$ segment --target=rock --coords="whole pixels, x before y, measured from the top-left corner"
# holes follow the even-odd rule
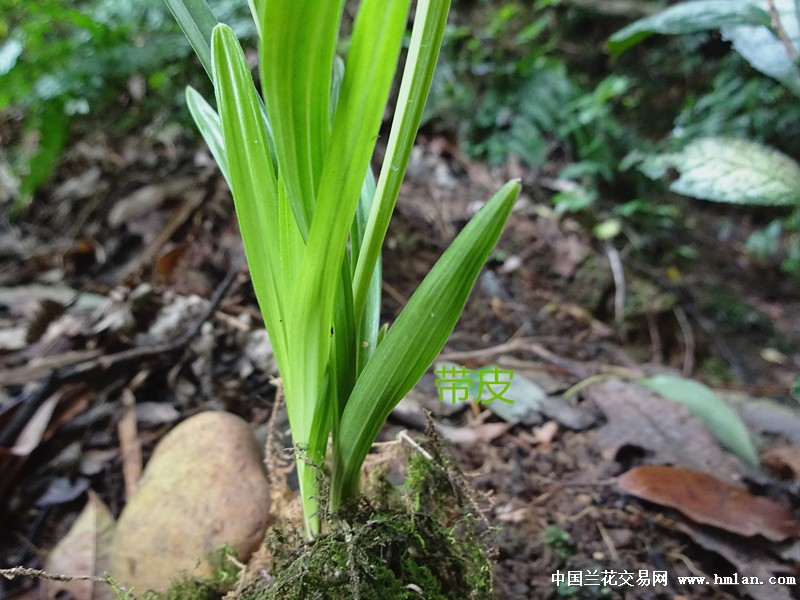
[[[117,580],[138,595],[147,590],[164,591],[172,580],[178,579],[184,574],[201,577],[211,572],[208,556],[225,544],[232,546],[242,561],[246,561],[262,542],[268,521],[268,503],[269,491],[259,451],[248,424],[236,415],[220,412],[207,412],[193,416],[179,425],[160,442],[145,470],[138,489],[120,516],[112,550],[111,572]]]

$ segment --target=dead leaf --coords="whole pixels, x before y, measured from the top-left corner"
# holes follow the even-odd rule
[[[87,504],[66,535],[51,552],[46,562],[46,570],[54,574],[74,576],[102,576],[110,569],[110,553],[114,529],[114,520],[109,510],[96,494],[90,490]],[[45,584],[46,597],[50,600],[63,597],[63,592],[68,592],[74,598],[81,600],[109,600],[115,597],[113,590],[107,585],[88,580],[58,581],[47,580]]]
[[[787,479],[791,478],[800,479],[800,447],[796,446],[783,446],[771,450],[765,453],[762,458],[763,463],[782,477]]]
[[[62,202],[68,200],[82,199],[87,198],[97,191],[98,186],[103,171],[98,166],[93,166],[78,176],[72,177],[56,187],[51,193],[52,202]]]
[[[120,516],[114,542],[111,573],[124,585],[140,590],[164,590],[175,575],[182,572],[201,576],[209,573],[208,554],[215,551],[223,544],[229,544],[236,550],[239,559],[245,561],[263,540],[268,518],[269,489],[259,450],[248,424],[236,415],[220,412],[206,412],[194,416],[180,424],[160,442],[144,472],[137,491]]]
[[[185,177],[145,186],[135,191],[129,195],[115,202],[113,207],[108,216],[107,221],[112,228],[118,228],[124,223],[136,219],[157,208],[169,197],[181,196],[198,185],[197,179],[193,177]]]
[[[617,484],[625,492],[645,500],[676,509],[696,522],[717,527],[738,535],[749,537],[760,535],[774,542],[779,542],[799,534],[798,524],[786,508],[765,498],[753,496],[743,489],[727,483],[707,474],[679,467],[661,466],[644,466],[635,468],[618,477]]]
[[[490,442],[499,437],[511,429],[513,425],[509,423],[484,423],[476,426],[458,427],[454,427],[438,423],[435,423],[436,431],[444,438],[456,444],[464,445],[485,444]]]
[[[38,447],[49,424],[55,409],[62,397],[61,393],[55,393],[46,399],[38,408],[34,414],[29,420],[18,436],[14,445],[11,450],[14,455],[21,457],[26,457]]]
[[[557,238],[553,246],[554,258],[552,266],[553,272],[565,279],[571,277],[577,267],[590,253],[590,248],[577,235],[574,234],[563,237]]]
[[[104,450],[96,449],[90,449],[83,452],[81,457],[79,470],[81,474],[89,476],[98,474],[105,469],[109,468],[109,463],[118,456],[118,450],[114,449],[108,449]]]
[[[718,554],[730,563],[738,573],[750,577],[756,577],[763,582],[767,581],[775,573],[788,572],[785,567],[770,557],[766,551],[756,547],[752,540],[743,541],[732,539],[730,535],[720,532],[713,531],[707,528],[701,529],[689,522],[675,522],[674,527],[685,534],[705,550]],[[755,600],[792,600],[793,596],[788,586],[774,585],[741,584],[741,589]],[[730,577],[731,573],[721,574]]]
[[[536,382],[522,376],[517,375],[512,378],[507,390],[502,393],[502,397],[512,402],[507,402],[500,400],[490,402],[485,405],[490,411],[506,422],[512,424],[537,425],[543,423],[543,418],[540,413],[541,407],[547,395]]]
[[[607,424],[597,431],[596,438],[602,454],[607,460],[615,460],[622,448],[629,447],[639,448],[647,452],[646,462],[680,466],[713,473],[732,484],[740,480],[745,467],[735,456],[723,451],[699,419],[693,417],[686,406],[662,397],[635,384],[615,380],[590,386],[585,392],[586,397],[597,405],[607,418]]]
[[[0,350],[7,351],[19,350],[26,347],[28,345],[27,338],[27,327],[23,326],[8,328],[3,328],[0,332]]]
[[[171,404],[163,402],[142,402],[136,404],[136,417],[137,423],[147,426],[161,425],[177,421],[181,416],[180,412]]]
[[[0,386],[5,386],[28,383],[32,381],[46,377],[54,370],[96,358],[102,354],[103,350],[93,349],[67,352],[58,355],[42,357],[23,366],[0,371]]]
[[[48,506],[68,503],[80,497],[89,487],[89,480],[84,478],[79,478],[73,481],[66,477],[57,477],[51,481],[46,491],[35,502],[36,506]]]
[[[746,395],[735,393],[718,391],[720,396],[730,402],[735,403],[737,411],[751,429],[780,435],[794,445],[800,445],[800,411],[779,404],[771,399],[756,398]]]
[[[558,431],[558,424],[554,421],[548,421],[540,427],[535,427],[533,430],[533,436],[537,444],[550,445]]]

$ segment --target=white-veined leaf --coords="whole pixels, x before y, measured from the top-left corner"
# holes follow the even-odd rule
[[[758,143],[744,140],[718,137],[708,137],[694,140],[677,152],[645,157],[638,168],[651,178],[663,177],[671,167],[677,170],[681,177],[671,183],[670,189],[676,193],[707,200],[739,204],[775,206],[800,204],[800,164],[782,153]]]
[[[770,27],[741,25],[722,28],[721,33],[723,39],[730,41],[734,49],[746,59],[755,69],[781,82],[796,95],[800,97],[800,71],[784,45],[784,41],[777,37]],[[780,17],[781,26],[787,38],[796,51],[800,51],[800,17],[797,10],[796,0],[773,0],[776,13]],[[759,5],[765,10],[769,10],[768,0],[760,0]]]
[[[771,23],[769,13],[761,8],[754,0],[695,0],[674,5],[656,14],[638,20],[634,22],[612,35],[607,44],[609,50],[613,55],[617,55],[655,34],[684,34],[736,25],[748,25],[767,26]]]

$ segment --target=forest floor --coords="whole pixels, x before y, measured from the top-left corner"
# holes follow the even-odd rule
[[[484,507],[491,524],[498,527],[495,581],[498,598],[752,598],[759,600],[800,599],[800,586],[769,584],[769,577],[798,576],[800,542],[785,537],[759,504],[725,505],[711,493],[693,497],[693,484],[679,471],[664,479],[669,498],[649,503],[622,474],[642,465],[670,465],[707,473],[781,505],[796,523],[800,510],[800,410],[788,392],[800,366],[800,283],[748,258],[739,250],[750,228],[745,212],[699,204],[690,208],[694,227],[674,231],[674,242],[694,248],[698,257],[689,271],[665,270],[656,258],[648,265],[596,240],[570,217],[553,215],[547,191],[533,173],[516,166],[494,171],[463,157],[444,140],[434,137],[419,141],[384,249],[384,320],[391,323],[444,248],[479,205],[512,176],[523,179],[523,195],[440,359],[475,369],[492,364],[513,371],[520,400],[511,405],[442,402],[431,371],[393,413],[380,439],[393,440],[400,430],[422,431],[427,410],[475,489],[485,492]],[[72,146],[52,183],[41,192],[20,220],[0,231],[0,552],[3,565],[41,567],[48,552],[66,532],[92,489],[117,516],[126,502],[125,474],[132,460],[120,444],[139,446],[145,462],[157,441],[178,422],[203,410],[227,410],[258,426],[268,423],[274,398],[274,361],[264,352],[262,323],[249,282],[229,192],[205,150],[163,133],[115,141],[94,135]],[[721,388],[755,439],[763,466],[750,466],[725,450],[686,407],[637,385],[633,379],[656,374],[687,375]],[[29,580],[0,581],[0,598],[37,598]],[[764,585],[719,585],[714,576],[757,577]],[[229,273],[236,275],[210,315],[203,312]],[[605,376],[567,396],[564,392],[593,376]],[[705,584],[677,580],[688,576],[707,577]],[[196,338],[183,337],[203,320]]]

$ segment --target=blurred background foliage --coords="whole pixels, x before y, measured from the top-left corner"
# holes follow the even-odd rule
[[[16,210],[22,208],[34,192],[51,174],[69,137],[71,125],[83,131],[88,125],[122,133],[152,121],[180,118],[187,126],[189,121],[182,106],[185,85],[190,82],[202,87],[205,78],[198,77],[193,53],[162,0],[138,0],[132,3],[109,0],[66,1],[62,0],[0,0],[0,113],[2,117],[2,147],[9,154],[5,158],[18,184]],[[229,23],[243,36],[253,35],[253,27],[246,4],[237,0],[218,0],[212,3],[219,18]]]
[[[763,142],[797,158],[800,154],[800,108],[794,96],[778,83],[755,71],[714,32],[655,38],[612,61],[604,49],[607,38],[616,30],[671,3],[662,0],[601,2],[592,0],[454,0],[452,15],[422,133],[447,137],[466,155],[496,165],[520,163],[544,182],[554,182],[552,201],[557,213],[571,212],[602,240],[626,234],[641,252],[667,246],[672,227],[685,224],[684,199],[673,195],[664,203],[665,186],[619,166],[631,149],[646,151],[696,136],[727,135]],[[207,80],[162,0],[119,2],[112,0],[0,0],[0,183],[0,203],[18,214],[51,174],[67,142],[96,127],[113,134],[178,123],[184,135],[194,135],[183,100],[183,89],[188,82],[210,96]],[[764,210],[753,217],[764,226],[751,242],[751,250],[764,257],[787,255],[780,241],[788,224],[774,225],[775,211]],[[252,25],[245,0],[210,0],[217,17],[233,26],[240,37],[253,37]],[[669,249],[666,261],[692,260],[691,251],[681,247]],[[787,266],[791,272],[800,273],[800,256]]]

